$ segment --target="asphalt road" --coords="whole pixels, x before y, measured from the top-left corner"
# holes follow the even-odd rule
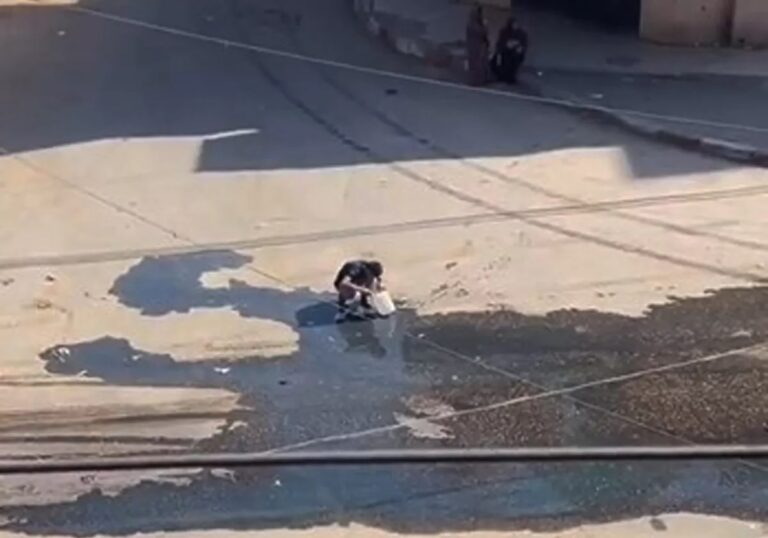
[[[5,25],[0,38],[24,45],[2,50],[2,70],[15,76],[0,86],[0,144],[8,155],[2,276],[10,305],[3,318],[12,383],[31,391],[14,399],[34,401],[33,382],[52,387],[52,401],[73,401],[70,414],[86,408],[76,399],[98,386],[123,409],[146,397],[146,407],[69,429],[3,422],[3,442],[15,457],[72,455],[135,445],[137,453],[346,448],[542,446],[766,442],[766,300],[761,173],[625,136],[584,116],[536,105],[267,55],[194,36],[206,36],[411,75],[446,78],[392,53],[362,32],[344,0],[304,1],[110,0],[79,4],[120,20],[66,7],[20,5],[3,9],[24,35]],[[221,529],[254,530],[356,523],[402,532],[532,529],[542,531],[683,511],[756,521],[768,519],[768,462],[518,465],[203,472],[161,477],[60,477],[5,486],[1,511],[4,531],[79,536]],[[336,325],[328,281],[340,259],[355,253],[384,256],[405,305],[392,319]],[[184,395],[183,410],[168,411],[153,400],[173,389]],[[237,404],[214,411],[194,395],[233,395]],[[14,182],[12,165],[33,176]],[[662,516],[648,523],[657,532],[667,526]]]
[[[713,123],[717,126],[688,125],[674,122],[660,122],[663,126],[689,136],[717,138],[758,148],[765,147],[768,140],[765,131],[766,120],[757,104],[765,98],[767,86],[764,78],[703,76],[688,78],[619,75],[615,74],[574,74],[565,72],[549,71],[546,82],[552,90],[565,97],[605,107],[657,114],[664,116],[694,118]],[[738,103],[728,107],[719,106],[727,92],[736,92]],[[744,129],[723,127],[724,124],[744,126]],[[696,95],[696,99],[691,99],[690,95]]]

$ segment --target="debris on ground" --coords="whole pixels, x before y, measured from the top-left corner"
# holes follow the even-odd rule
[[[50,300],[44,299],[35,299],[32,305],[35,309],[40,310],[47,310],[52,308],[53,304]]]
[[[235,482],[236,480],[234,471],[227,469],[212,469],[210,472],[211,475],[217,478],[230,481],[231,482]]]

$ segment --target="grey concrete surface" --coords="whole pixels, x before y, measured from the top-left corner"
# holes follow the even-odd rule
[[[4,458],[290,449],[728,442],[765,443],[765,236],[765,171],[681,151],[563,111],[429,82],[447,76],[394,53],[363,31],[346,1],[93,0],[76,5],[125,18],[119,21],[60,5],[18,4],[0,7],[0,88],[0,350],[4,365],[0,382],[0,449]],[[0,482],[2,534],[75,536],[301,529],[394,533],[534,530],[636,535],[661,529],[754,532],[766,518],[766,473],[761,463],[676,463],[672,465],[509,466],[237,472],[228,471],[45,477]],[[402,310],[392,319],[335,325],[330,282],[341,261],[362,255],[380,258]],[[420,83],[259,54],[188,35],[194,33],[426,78]],[[167,33],[146,23],[188,33]]]
[[[768,115],[763,104],[768,94],[768,79],[716,76],[676,78],[641,75],[626,75],[549,71],[537,77],[535,84],[545,95],[600,108],[598,114],[630,129],[657,139],[732,160],[745,162],[764,167],[768,165]]]
[[[768,164],[768,121],[764,106],[768,60],[764,51],[675,48],[651,45],[638,39],[520,3],[514,13],[532,39],[520,91],[588,107],[599,107],[592,114],[640,135],[721,158],[761,166]],[[471,4],[455,0],[430,0],[415,4],[406,0],[355,0],[354,5],[366,28],[403,54],[417,57],[430,64],[450,68],[461,77],[465,69],[464,28]],[[491,40],[509,16],[508,10],[489,7],[485,12]],[[678,121],[675,117],[694,121]]]

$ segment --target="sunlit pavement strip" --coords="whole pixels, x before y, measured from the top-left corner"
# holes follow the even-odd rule
[[[684,514],[665,514],[616,523],[584,526],[563,531],[532,533],[528,531],[496,532],[481,531],[473,532],[446,532],[438,535],[447,538],[529,538],[533,536],[540,538],[657,538],[662,534],[676,538],[760,538],[765,536],[765,526],[759,523],[746,522],[720,517],[695,515]],[[148,533],[127,535],[145,538],[260,538],[264,537],[275,538],[389,538],[403,535],[398,533],[367,527],[356,524],[352,525],[320,527],[304,530],[230,531],[225,530]],[[29,535],[20,533],[0,532],[0,538],[21,538]],[[408,538],[433,538],[435,534],[409,534]],[[49,534],[48,538],[67,538],[67,535]],[[103,535],[95,534],[99,538]]]
[[[115,496],[128,487],[147,481],[181,486],[190,485],[195,471],[184,472],[156,471],[157,472],[137,471],[136,472],[110,473],[86,475],[68,475],[64,474],[35,477],[31,476],[4,477],[0,494],[0,507],[25,506],[42,506],[55,503],[72,502],[89,490],[97,489],[105,496]],[[0,536],[17,536],[13,533],[0,531]]]
[[[0,7],[29,6],[63,6],[76,5],[79,0],[0,0]]]

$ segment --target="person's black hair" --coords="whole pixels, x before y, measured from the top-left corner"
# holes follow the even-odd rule
[[[368,261],[367,264],[369,268],[376,278],[383,276],[383,267],[381,263],[377,261]]]

